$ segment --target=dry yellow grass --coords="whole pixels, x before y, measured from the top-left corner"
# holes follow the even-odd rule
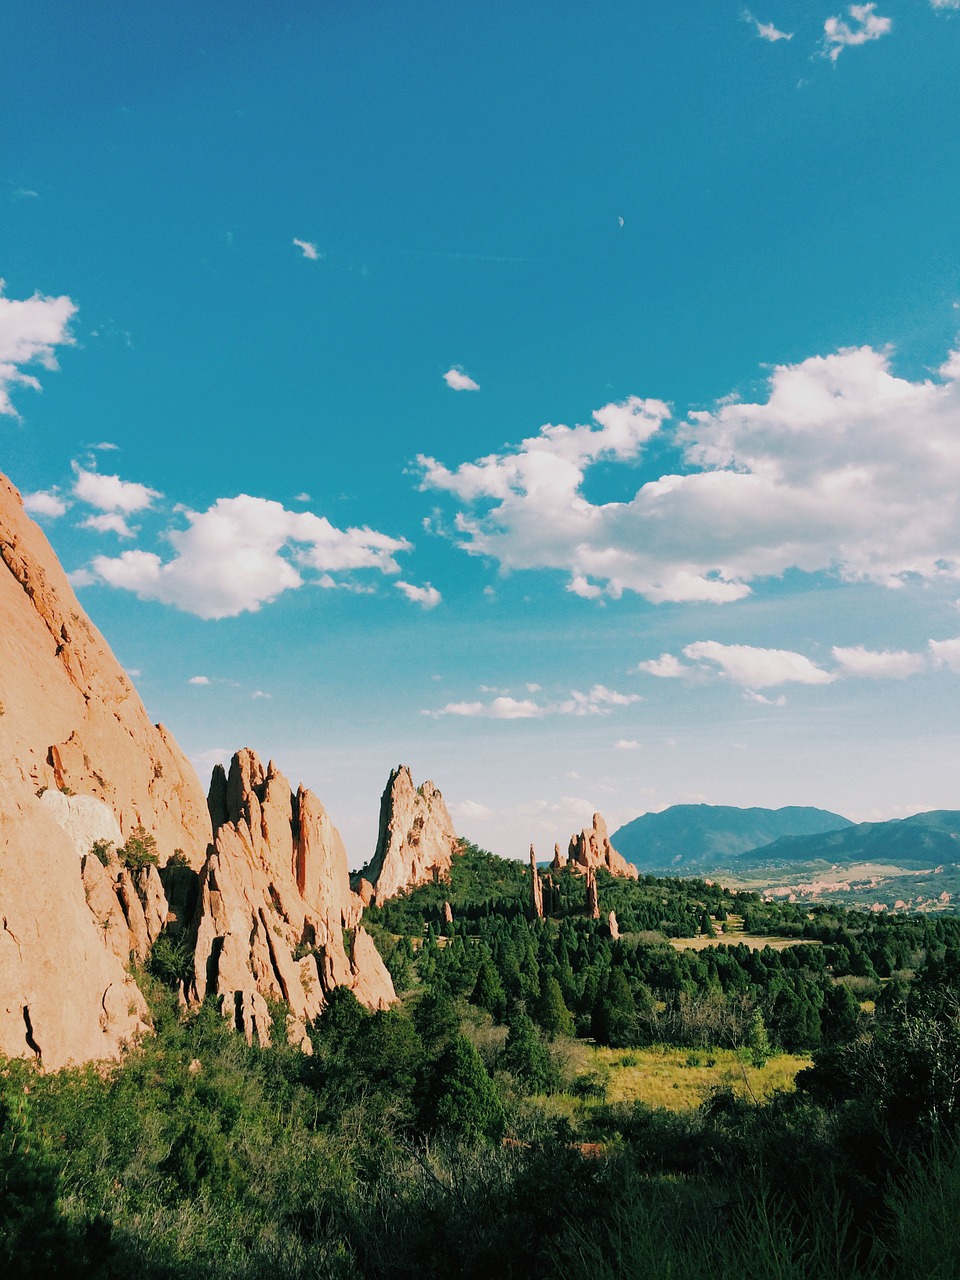
[[[670,940],[672,946],[678,950],[692,949],[696,950],[724,945],[731,946],[743,945],[753,950],[762,950],[765,946],[775,950],[780,950],[801,945],[821,946],[819,940],[801,938],[797,939],[763,935],[749,935],[739,932],[724,934],[718,932],[717,937],[700,936],[693,938],[678,938]]]
[[[593,1069],[608,1078],[607,1100],[611,1102],[642,1103],[675,1111],[696,1109],[716,1086],[727,1086],[740,1094],[761,1100],[780,1090],[792,1090],[797,1072],[811,1064],[809,1057],[785,1054],[771,1058],[763,1068],[756,1068],[741,1061],[736,1051],[723,1049],[693,1050],[656,1047],[648,1049],[620,1050],[592,1047]]]

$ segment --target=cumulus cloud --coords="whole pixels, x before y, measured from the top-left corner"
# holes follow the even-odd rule
[[[640,661],[636,670],[662,678],[679,678],[690,670],[674,656],[669,653],[663,653],[659,659]]]
[[[138,482],[126,481],[115,475],[105,475],[75,466],[76,477],[73,492],[78,499],[102,511],[129,514],[147,509],[162,494]]]
[[[921,672],[927,668],[928,663],[927,654],[905,651],[871,651],[862,646],[848,647],[833,647],[832,653],[843,675],[859,677],[902,679]]]
[[[20,300],[8,298],[3,294],[4,282],[0,279],[0,414],[17,415],[10,397],[10,389],[18,384],[40,390],[40,382],[34,375],[23,372],[23,366],[37,364],[49,370],[58,369],[55,350],[59,346],[72,345],[73,341],[68,325],[76,312],[76,305],[68,296],[49,297],[36,293],[30,298]]]
[[[440,592],[428,583],[420,586],[403,581],[397,581],[393,585],[404,594],[409,601],[420,604],[423,609],[428,610],[435,608],[442,598]]]
[[[89,517],[81,522],[80,527],[89,528],[99,532],[112,532],[121,537],[128,538],[133,537],[135,532],[129,525],[125,517],[117,512],[110,512]]]
[[[941,641],[929,640],[929,647],[934,665],[941,668],[945,667],[960,674],[960,637]]]
[[[932,7],[936,10],[960,9],[960,0],[931,0]]]
[[[823,50],[825,56],[836,62],[844,48],[857,46],[876,40],[889,33],[892,28],[892,18],[882,17],[876,14],[876,3],[850,5],[847,11],[851,21],[849,23],[839,16],[828,18],[824,24]]]
[[[313,261],[319,260],[320,256],[316,244],[295,237],[292,242],[294,246],[300,249],[304,258]]]
[[[729,645],[714,641],[700,641],[685,646],[683,652],[686,657],[698,663],[715,664],[725,676],[740,685],[754,690],[776,686],[791,682],[806,684],[827,684],[835,677],[801,654],[792,651],[743,645]]]
[[[665,403],[635,398],[596,411],[592,425],[571,427],[547,425],[515,447],[451,468],[421,455],[422,489],[444,491],[458,501],[454,533],[463,550],[490,557],[509,570],[546,568],[564,571],[577,594],[637,592],[652,601],[734,601],[750,594],[753,582],[781,576],[790,569],[894,586],[912,578],[960,581],[960,351],[952,353],[935,378],[912,382],[892,374],[889,354],[863,346],[773,369],[765,403],[722,402],[715,410],[696,412],[671,431]],[[634,468],[652,438],[683,448],[684,471],[645,482],[629,500],[597,503],[584,496],[582,481],[596,463]]]
[[[32,515],[53,518],[58,518],[64,515],[67,509],[67,504],[55,488],[50,490],[23,494],[23,501],[26,511]]]
[[[782,40],[789,40],[793,39],[793,33],[787,33],[778,29],[773,23],[762,23],[748,10],[744,10],[742,16],[744,20],[753,26],[759,38],[769,42],[776,42]]]
[[[188,682],[190,685],[201,686],[206,686],[211,683],[210,678],[204,675],[197,675],[189,678]]]
[[[100,581],[176,607],[208,620],[257,611],[288,589],[296,589],[320,575],[368,569],[391,575],[400,572],[394,556],[411,548],[409,543],[365,527],[340,530],[323,517],[306,512],[290,512],[277,502],[241,494],[234,498],[219,498],[206,512],[185,511],[188,528],[169,531],[167,537],[176,554],[166,561],[152,551],[129,550],[116,557],[97,556],[90,567]]]
[[[427,710],[422,713],[434,717],[449,716],[497,719],[530,719],[558,715],[584,716],[609,714],[616,707],[626,706],[642,700],[639,695],[620,693],[597,683],[586,693],[573,689],[567,697],[551,702],[539,702],[531,698],[519,699],[506,695],[500,695],[489,701],[452,702],[437,710]]]
[[[642,745],[639,741],[632,739],[619,739],[614,744],[614,749],[625,751],[633,751],[642,749]]]
[[[456,391],[479,391],[479,384],[475,381],[460,368],[452,367],[442,376],[447,386]]]

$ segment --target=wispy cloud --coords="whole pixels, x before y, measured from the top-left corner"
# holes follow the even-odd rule
[[[36,292],[31,298],[20,300],[7,298],[3,293],[4,282],[0,279],[0,414],[18,416],[10,398],[10,388],[19,385],[39,390],[40,382],[34,375],[24,372],[22,367],[37,364],[48,370],[58,369],[55,351],[58,346],[72,345],[74,340],[68,327],[78,307],[69,297],[46,297]]]
[[[750,11],[745,9],[742,13],[743,20],[753,26],[758,37],[766,41],[773,43],[783,40],[789,40],[793,39],[793,33],[788,33],[778,29],[773,23],[761,23]]]
[[[540,702],[532,698],[519,699],[506,695],[501,695],[489,701],[470,701],[452,702],[437,710],[426,710],[422,713],[433,717],[452,716],[505,720],[510,719],[532,719],[558,715],[584,716],[609,714],[617,707],[627,706],[642,700],[640,695],[620,693],[597,683],[586,693],[573,689],[568,696],[552,702]]]
[[[702,641],[686,645],[683,650],[684,656],[697,663],[713,664],[735,683],[754,690],[777,686],[790,682],[805,684],[827,684],[835,677],[795,651],[740,645],[729,645],[714,641]]]
[[[210,678],[204,675],[197,675],[189,678],[188,683],[195,686],[206,686],[211,684]]]
[[[876,14],[876,3],[849,5],[847,12],[851,20],[847,22],[839,16],[827,18],[824,24],[823,52],[831,61],[836,62],[844,48],[858,46],[878,39],[891,32],[893,19]]]
[[[479,384],[459,367],[452,367],[442,376],[447,386],[456,391],[479,391]]]
[[[862,646],[849,647],[833,647],[832,654],[842,674],[849,676],[902,679],[923,672],[928,666],[928,654],[905,651],[871,651]]]
[[[316,244],[295,237],[292,242],[294,246],[300,249],[304,258],[313,261],[319,260],[322,255],[319,252]]]

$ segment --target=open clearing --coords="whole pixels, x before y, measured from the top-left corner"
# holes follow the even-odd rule
[[[717,936],[713,937],[702,935],[695,938],[682,938],[670,939],[671,945],[678,950],[694,949],[698,950],[710,947],[743,945],[753,950],[761,950],[766,947],[776,950],[782,950],[800,945],[817,946],[822,945],[818,940],[799,938],[789,938],[761,935],[749,935],[737,932],[723,934],[718,932]]]

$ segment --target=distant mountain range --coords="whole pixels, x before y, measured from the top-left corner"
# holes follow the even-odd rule
[[[645,814],[622,826],[611,838],[614,846],[643,872],[685,875],[717,873],[739,874],[757,868],[795,866],[850,866],[863,863],[890,865],[912,870],[947,863],[960,863],[960,812],[940,810],[885,822],[855,824],[839,814],[815,808],[791,806],[775,810],[702,805],[677,805],[658,813]]]
[[[643,872],[665,871],[683,875],[730,866],[731,860],[785,837],[809,837],[853,827],[853,823],[842,815],[812,807],[789,806],[775,810],[701,804],[673,806],[661,812],[644,814],[621,827],[611,837],[611,843]]]
[[[896,866],[906,869],[929,868],[940,864],[960,862],[960,812],[940,810],[917,814],[901,820],[851,825],[819,835],[786,835],[765,846],[751,850],[734,859],[731,867],[742,871],[748,867],[793,865],[821,860],[833,865],[851,865],[861,863]]]

